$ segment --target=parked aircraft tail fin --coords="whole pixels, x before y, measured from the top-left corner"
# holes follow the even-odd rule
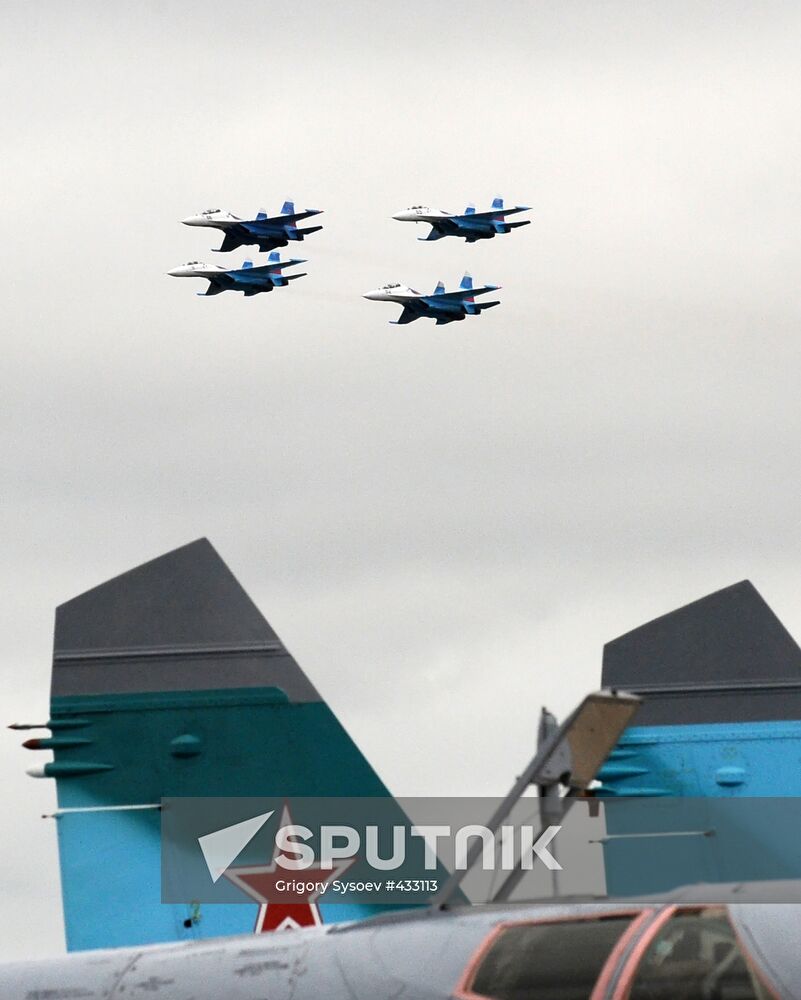
[[[753,585],[746,579],[661,616],[605,644],[603,658],[603,687],[629,690],[644,697],[640,712],[598,773],[597,795],[608,798],[605,807],[607,838],[603,845],[609,894],[626,895],[634,891],[662,892],[681,884],[710,881],[705,852],[684,850],[675,835],[660,839],[659,865],[647,870],[631,859],[643,859],[646,853],[622,852],[619,845],[665,832],[656,812],[628,809],[627,803],[637,797],[727,798],[741,796],[774,798],[801,795],[801,773],[796,763],[801,757],[801,649]],[[776,856],[791,856],[796,847],[797,834],[789,829]],[[743,870],[738,861],[737,870],[715,868],[716,881],[742,880]],[[755,822],[765,824],[758,808]]]
[[[70,950],[134,945],[251,932],[257,924],[258,904],[173,905],[161,903],[160,800],[177,796],[386,796],[388,791],[349,735],[210,543],[201,538],[116,577],[57,608],[49,723],[55,738],[35,741],[54,752],[54,760],[37,769],[40,776],[57,778],[58,811],[56,820],[67,943]],[[370,909],[320,903],[323,921],[355,919]]]

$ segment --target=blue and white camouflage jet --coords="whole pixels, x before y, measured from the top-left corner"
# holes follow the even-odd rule
[[[477,212],[474,205],[468,205],[463,214],[455,214],[442,210],[433,210],[424,206],[414,206],[393,216],[394,220],[429,223],[432,228],[427,236],[419,238],[422,242],[438,240],[446,236],[454,236],[463,238],[470,243],[508,233],[513,229],[530,224],[530,219],[507,223],[506,216],[532,210],[525,206],[516,206],[505,208],[502,198],[496,197],[489,211]]]
[[[395,302],[402,305],[403,309],[397,321],[389,321],[398,325],[407,324],[421,317],[434,318],[437,325],[463,320],[467,315],[478,315],[481,311],[499,305],[499,300],[479,304],[475,302],[475,296],[498,290],[502,286],[490,284],[475,288],[471,274],[466,272],[461,281],[458,290],[446,292],[443,281],[439,281],[433,293],[425,294],[398,283],[391,283],[364,294],[364,298],[375,301]]]
[[[283,269],[307,262],[301,259],[280,260],[280,255],[277,251],[269,254],[267,264],[255,266],[252,260],[245,260],[241,268],[235,269],[228,269],[216,264],[207,264],[197,261],[190,262],[166,272],[171,276],[204,278],[209,281],[208,290],[196,294],[206,296],[215,295],[227,290],[242,291],[246,297],[271,290],[275,287],[285,286],[289,281],[305,276],[306,272],[289,275],[282,274]]]
[[[265,252],[281,247],[287,246],[289,241],[303,241],[306,235],[321,230],[323,226],[316,226],[299,229],[297,223],[305,219],[320,214],[322,210],[312,209],[296,212],[293,201],[285,201],[279,215],[270,218],[264,210],[259,211],[255,219],[243,220],[229,212],[216,209],[203,211],[198,215],[182,219],[184,225],[220,229],[224,234],[223,242],[216,252],[228,252],[244,245],[257,245],[260,251]]]

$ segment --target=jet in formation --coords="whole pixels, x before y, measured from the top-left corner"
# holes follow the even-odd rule
[[[259,211],[254,219],[243,220],[229,212],[216,209],[206,210],[197,215],[182,219],[183,224],[195,227],[215,228],[223,231],[224,239],[217,252],[227,252],[245,245],[257,245],[259,250],[265,252],[288,245],[288,241],[302,241],[307,235],[322,230],[321,225],[299,229],[297,225],[300,221],[321,214],[322,210],[312,209],[296,212],[293,201],[285,201],[279,215],[270,218],[265,211]]]
[[[513,214],[530,211],[530,207],[522,206],[504,207],[503,199],[499,197],[494,199],[490,211],[477,212],[474,205],[469,205],[461,215],[442,210],[433,210],[424,206],[414,206],[393,216],[396,221],[426,222],[432,227],[427,237],[418,237],[422,241],[435,241],[450,235],[463,238],[469,243],[509,233],[513,229],[530,224],[530,220],[507,222],[506,217]]]
[[[279,252],[270,252],[267,264],[255,266],[252,260],[245,260],[241,268],[231,269],[215,264],[206,264],[198,261],[194,261],[170,270],[168,275],[178,277],[195,277],[207,279],[209,283],[208,290],[196,294],[206,296],[215,295],[227,290],[240,291],[246,296],[251,296],[287,285],[289,281],[305,276],[306,272],[288,275],[282,273],[285,268],[305,263],[305,259],[292,259],[281,261]]]
[[[499,300],[492,301],[479,304],[475,302],[475,296],[498,290],[502,286],[490,284],[475,288],[470,273],[465,273],[460,283],[459,288],[453,291],[446,291],[443,281],[439,281],[432,294],[425,294],[398,283],[391,283],[364,294],[364,298],[374,301],[384,301],[397,303],[404,306],[398,320],[389,322],[399,325],[407,324],[422,317],[434,318],[437,325],[464,320],[467,315],[479,315],[482,310],[489,309],[500,304]]]
[[[464,906],[456,871],[431,905],[395,914],[329,902],[161,903],[161,799],[166,796],[322,796],[391,797],[383,782],[210,543],[202,538],[109,580],[57,608],[49,719],[11,727],[50,732],[23,745],[55,756],[30,773],[55,780],[62,901],[70,956],[0,964],[0,998],[11,1000],[164,996],[170,1000],[263,1000],[264,996],[342,1000],[464,1000],[553,997],[562,1000],[797,1000],[801,995],[801,881],[775,874],[797,860],[797,825],[767,823],[765,801],[792,803],[801,793],[797,761],[801,752],[801,650],[753,586],[744,580],[628,632],[604,646],[601,692],[590,694],[561,726],[541,725],[539,749],[489,823],[496,830],[515,796],[529,811],[538,800],[519,796],[537,786],[543,811],[576,803],[594,787],[594,801],[607,812],[607,836],[600,843],[608,895],[577,899],[522,896],[508,873],[484,905]],[[736,802],[742,792],[753,819],[726,875],[717,871],[715,806]],[[705,826],[662,826],[669,800],[703,804]],[[646,825],[629,814],[632,800],[646,805]]]

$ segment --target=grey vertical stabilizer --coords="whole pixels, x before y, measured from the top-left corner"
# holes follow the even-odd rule
[[[319,701],[319,695],[208,540],[203,538],[176,549],[112,579],[57,607],[51,697],[161,691],[177,691],[276,686],[282,689],[291,701]]]
[[[756,721],[801,718],[801,649],[752,584],[744,580],[658,618],[604,645],[602,684],[606,688],[621,688],[643,695],[645,699],[637,718],[637,725]]]

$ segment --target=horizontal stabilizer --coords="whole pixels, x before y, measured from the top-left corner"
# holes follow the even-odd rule
[[[296,227],[286,227],[287,234],[290,239],[298,241],[302,241],[306,235],[322,230],[323,226],[321,225],[304,228],[303,230]]]

